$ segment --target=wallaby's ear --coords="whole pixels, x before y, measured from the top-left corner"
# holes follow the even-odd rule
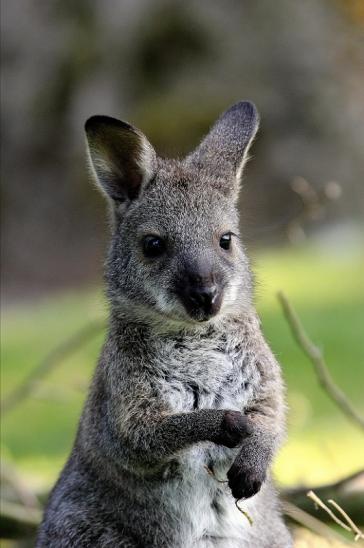
[[[87,120],[85,125],[89,154],[96,181],[109,198],[118,202],[125,202],[135,199],[139,194],[142,184],[151,179],[154,175],[156,167],[156,154],[153,148],[143,133],[126,123],[107,116],[93,116]]]
[[[219,118],[194,152],[186,158],[187,163],[191,163],[204,170],[209,172],[222,182],[218,185],[224,193],[238,193],[242,172],[246,161],[249,148],[259,126],[259,116],[255,105],[250,102],[239,102],[231,107],[224,113]]]

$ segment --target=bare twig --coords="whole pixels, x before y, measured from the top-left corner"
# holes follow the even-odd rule
[[[352,546],[352,542],[347,541],[342,535],[336,532],[330,527],[307,512],[303,510],[294,504],[286,501],[282,503],[284,514],[295,522],[310,530],[319,535],[328,539],[336,540],[348,545]]]
[[[8,463],[2,457],[0,469],[0,475],[2,496],[9,491],[14,495],[18,502],[26,508],[39,508],[39,501],[35,495],[22,479],[18,473],[15,467]]]
[[[289,240],[293,243],[306,239],[305,224],[317,221],[325,217],[327,209],[328,203],[340,198],[342,191],[340,184],[335,181],[330,181],[318,188],[303,177],[295,177],[290,184],[291,188],[300,198],[303,206],[302,210],[295,218],[291,219],[287,226],[287,233]]]
[[[228,484],[228,481],[226,480],[222,480],[216,477],[214,470],[209,467],[209,466],[206,465],[204,466],[208,474],[214,478],[218,483],[224,484]]]
[[[12,391],[1,403],[1,409],[2,413],[6,413],[16,406],[33,392],[39,382],[48,374],[57,367],[61,361],[78,350],[81,347],[88,342],[104,329],[105,325],[104,320],[95,320],[82,328],[71,337],[49,352],[49,353],[37,367],[31,371],[27,378]]]
[[[348,524],[355,535],[355,540],[364,539],[364,534],[353,521],[350,517],[343,509],[339,504],[332,499],[329,499],[328,502],[330,504],[342,515]]]
[[[28,508],[20,504],[11,502],[1,499],[0,504],[1,509],[0,516],[0,529],[2,538],[24,538],[25,536],[34,535],[42,519],[42,512],[40,509],[32,508]]]
[[[341,507],[333,500],[327,501],[343,516],[347,523],[344,522],[334,514],[328,506],[311,490],[307,493],[307,497],[311,499],[315,504],[315,505],[320,507],[339,525],[346,530],[354,534],[356,541],[360,539],[364,539],[364,534]]]
[[[236,499],[235,501],[235,505],[238,510],[242,513],[249,523],[251,527],[252,525],[253,527],[253,520],[247,511],[242,508],[238,503],[240,502],[240,499]]]
[[[351,403],[345,395],[336,385],[331,377],[322,353],[318,347],[314,345],[307,335],[301,322],[297,314],[283,292],[279,292],[278,297],[283,309],[284,314],[291,328],[294,338],[314,365],[320,384],[331,398],[347,416],[353,422],[362,429],[364,429],[364,418],[354,408]]]
[[[351,517],[352,520],[361,523],[363,519],[364,511],[364,469],[333,483],[316,486],[301,486],[283,490],[282,495],[283,500],[291,503],[305,511],[312,514],[313,510],[312,503],[307,497],[307,491],[312,490],[323,500],[333,499],[339,502],[342,507],[345,507],[346,511]],[[329,519],[327,514],[324,514],[321,519]]]
[[[350,532],[352,528],[345,523],[333,513],[331,509],[327,507],[323,501],[311,490],[307,493],[307,497],[311,499],[315,504],[317,506],[322,508],[332,519],[334,521],[339,525],[346,530]]]
[[[243,514],[251,526],[253,525],[253,520],[247,511],[242,508],[238,503],[239,503],[241,499],[236,499],[235,501],[235,505],[238,510]],[[228,481],[219,479],[215,474],[214,470],[209,467],[209,466],[206,465],[204,466],[208,474],[214,478],[218,483],[223,484],[228,484]]]

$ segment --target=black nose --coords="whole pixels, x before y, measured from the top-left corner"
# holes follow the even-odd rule
[[[189,287],[184,293],[183,298],[184,304],[188,312],[194,317],[199,320],[206,320],[214,315],[219,311],[221,304],[221,293],[216,285],[210,285],[212,286]]]
[[[189,299],[198,307],[205,311],[209,310],[213,304],[217,296],[217,290],[216,286],[211,286],[213,287],[209,287],[195,288],[191,289],[188,294]]]

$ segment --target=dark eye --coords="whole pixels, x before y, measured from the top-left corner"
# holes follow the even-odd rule
[[[160,257],[164,253],[166,248],[165,241],[161,238],[157,236],[153,235],[148,235],[144,237],[142,244],[144,255],[149,258],[153,258]]]
[[[230,232],[221,236],[219,244],[221,248],[225,250],[229,250],[231,246],[231,234]]]

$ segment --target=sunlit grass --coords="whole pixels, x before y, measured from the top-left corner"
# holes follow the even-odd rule
[[[280,482],[287,484],[299,482],[326,482],[354,471],[363,464],[364,440],[359,430],[348,422],[319,386],[311,364],[294,342],[275,296],[278,289],[283,289],[295,307],[312,339],[323,349],[332,375],[355,405],[363,410],[364,362],[364,261],[357,255],[329,255],[312,248],[259,253],[255,258],[254,267],[258,277],[257,304],[262,317],[264,332],[282,365],[287,384],[289,408],[289,431],[288,440],[276,464],[276,474]],[[34,395],[4,417],[2,431],[2,446],[5,457],[14,462],[32,483],[47,485],[54,481],[71,447],[88,384],[103,339],[102,334],[63,362],[37,389]],[[106,307],[100,290],[64,294],[4,310],[2,326],[2,392],[3,396],[25,377],[53,347],[94,318],[106,317]]]

